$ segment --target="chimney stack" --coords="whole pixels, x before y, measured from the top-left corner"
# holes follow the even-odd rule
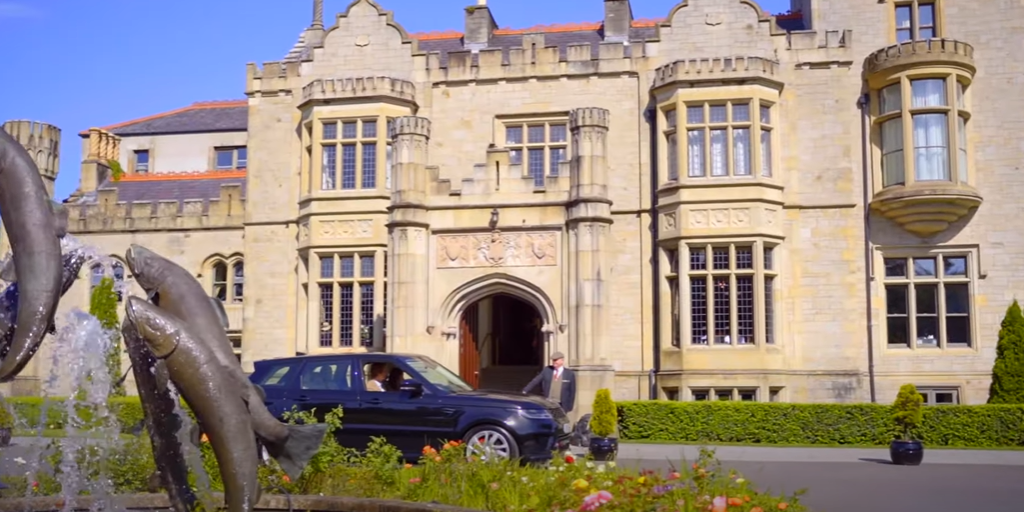
[[[607,42],[628,42],[629,38],[631,25],[633,18],[630,2],[629,0],[604,0],[605,13],[603,27],[603,39]]]
[[[465,8],[466,15],[465,20],[465,28],[463,40],[464,48],[475,52],[487,48],[490,40],[497,27],[495,20],[486,4],[486,0],[477,0],[477,4]]]

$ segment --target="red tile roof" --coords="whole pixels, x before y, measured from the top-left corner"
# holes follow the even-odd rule
[[[138,173],[125,173],[117,182],[146,182],[188,180],[224,179],[235,178],[245,178],[246,174],[246,169],[240,169],[236,170],[216,170],[185,172]]]

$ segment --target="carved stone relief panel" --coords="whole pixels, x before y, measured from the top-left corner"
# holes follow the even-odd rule
[[[715,209],[709,209],[693,210],[689,212],[689,227],[698,229],[711,228],[744,227],[751,227],[751,221],[752,213],[750,208],[717,208]]]
[[[677,226],[677,216],[675,212],[669,212],[671,213],[666,213],[661,216],[661,231],[668,232],[676,230]]]
[[[310,236],[310,225],[308,221],[302,222],[299,226],[299,241],[305,241],[309,240]]]
[[[556,233],[546,232],[505,233],[498,231],[484,234],[448,235],[436,236],[436,264],[438,268],[510,267],[533,266],[552,266],[557,264],[558,241]]]
[[[359,219],[357,220],[348,220],[322,221],[318,223],[318,229],[317,234],[319,238],[326,239],[365,238],[371,237],[373,233],[373,221],[369,219]]]

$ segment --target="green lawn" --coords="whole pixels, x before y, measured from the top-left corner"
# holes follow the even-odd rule
[[[712,442],[705,441],[699,442],[676,442],[657,440],[620,440],[624,444],[678,445],[697,446],[728,446],[751,447],[798,448],[847,448],[870,449],[887,449],[889,446],[871,445],[813,444],[780,444],[758,443]],[[990,447],[969,447],[935,446],[926,445],[926,449],[951,450],[1020,451],[1024,451],[1024,446]]]

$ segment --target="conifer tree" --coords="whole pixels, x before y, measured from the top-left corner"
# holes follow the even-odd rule
[[[114,287],[114,279],[105,276],[92,291],[90,299],[90,314],[98,319],[103,328],[109,332],[111,337],[107,358],[107,367],[113,387],[110,392],[110,396],[125,396],[124,385],[120,383],[121,373],[121,356],[118,312],[118,297]]]
[[[997,348],[997,353],[993,369],[988,404],[1024,404],[1024,315],[1018,303],[1015,299],[1009,307],[1001,325]]]

